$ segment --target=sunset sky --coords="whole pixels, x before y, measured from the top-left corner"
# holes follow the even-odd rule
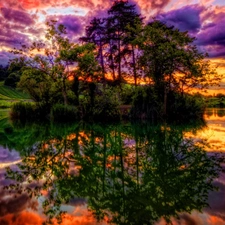
[[[45,22],[51,19],[56,19],[67,27],[68,34],[72,40],[76,41],[83,33],[91,18],[96,17],[104,17],[107,11],[113,4],[113,0],[36,0],[0,0],[0,64],[5,65],[12,56],[8,51],[14,47],[20,47],[21,44],[29,44],[40,39],[43,35],[45,31]],[[225,71],[225,0],[133,0],[129,2],[136,4],[138,10],[145,18],[146,22],[154,18],[160,19],[168,24],[173,25],[183,31],[189,31],[190,35],[195,36],[197,39],[195,43],[201,52],[208,52],[210,60],[218,66],[219,73]]]

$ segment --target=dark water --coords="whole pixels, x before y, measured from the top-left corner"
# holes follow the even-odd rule
[[[95,224],[151,224],[162,225],[166,224],[183,225],[207,224],[220,225],[225,224],[225,177],[222,171],[223,167],[225,120],[225,113],[213,109],[206,112],[206,123],[199,121],[186,124],[170,125],[166,124],[154,125],[143,123],[132,124],[128,123],[112,125],[86,124],[79,123],[58,125],[54,124],[13,124],[4,116],[0,116],[0,225],[39,225],[43,223],[48,223],[68,225],[76,224],[80,225]]]

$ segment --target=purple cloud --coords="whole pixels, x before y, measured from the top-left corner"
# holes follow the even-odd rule
[[[218,57],[225,56],[225,13],[221,13],[217,14],[213,14],[211,18],[207,18],[213,21],[209,23],[208,23],[203,26],[201,30],[198,34],[196,43],[199,47],[200,48],[204,49],[208,52],[210,57]]]
[[[161,21],[166,22],[166,24],[175,26],[177,28],[182,31],[188,31],[191,33],[196,33],[200,30],[201,26],[201,22],[200,17],[201,11],[202,13],[204,9],[202,6],[196,5],[189,5],[191,6],[186,6],[179,9],[173,10],[166,13],[161,14],[157,16],[157,20],[158,19]]]
[[[198,36],[199,41],[198,42],[199,45],[221,45],[225,47],[225,13],[221,13],[216,17],[215,21],[211,23],[206,25],[203,30]]]
[[[74,35],[78,35],[79,34],[83,31],[83,27],[81,18],[76,16],[71,15],[68,15],[64,16],[60,16],[58,19],[58,23],[63,24],[66,28],[68,33],[70,33]]]
[[[27,35],[17,32],[13,30],[8,29],[8,30],[5,29],[0,31],[0,43],[4,45],[5,46],[13,48],[14,47],[18,47],[22,45],[20,44],[25,44],[29,42]]]
[[[72,40],[72,41],[76,41],[77,37],[82,35],[83,32],[85,27],[86,23],[85,24],[86,18],[84,17],[69,15],[59,15],[57,16],[48,16],[46,20],[46,21],[55,20],[56,20],[58,25],[61,24],[63,24],[66,28],[66,30],[68,38]]]
[[[6,8],[1,8],[0,11],[0,25],[3,29],[0,30],[0,45],[11,48],[18,47],[20,47],[22,43],[23,44],[27,44],[31,41],[29,41],[29,37],[27,34],[29,30],[29,26],[30,28],[35,22],[32,17],[31,15],[24,11],[15,10]]]
[[[24,11],[16,10],[8,8],[1,8],[1,13],[4,19],[8,21],[12,21],[11,22],[23,24],[29,26],[33,24],[34,24],[34,20],[31,15]]]

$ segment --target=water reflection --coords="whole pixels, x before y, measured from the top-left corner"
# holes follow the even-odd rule
[[[158,126],[151,126],[147,124],[139,124],[111,125],[107,126],[78,124],[61,126],[50,125],[12,126],[8,124],[4,130],[5,139],[0,139],[1,144],[18,150],[22,158],[22,162],[18,164],[18,168],[7,168],[7,177],[12,180],[7,186],[6,192],[10,191],[19,196],[27,196],[32,199],[36,198],[42,205],[44,213],[47,217],[46,223],[56,219],[61,223],[67,205],[87,204],[88,208],[97,220],[102,220],[115,224],[153,224],[163,217],[168,224],[172,217],[179,216],[179,213],[185,212],[189,213],[195,210],[199,211],[206,207],[209,192],[214,189],[213,182],[222,170],[221,165],[223,158],[216,154],[208,154],[203,150],[209,144],[199,139],[185,137],[186,132],[196,132],[203,124],[188,126],[169,126],[165,124]]]

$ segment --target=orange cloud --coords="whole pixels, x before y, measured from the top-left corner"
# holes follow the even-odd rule
[[[16,214],[11,213],[6,215],[2,217],[0,217],[0,224],[15,225],[40,225],[44,222],[44,218],[39,215],[38,213],[26,211],[23,211],[22,213]],[[76,211],[76,215],[72,215],[66,214],[63,218],[61,225],[105,225],[108,223],[106,222],[97,222],[95,218],[92,215],[86,208],[81,209],[83,208],[78,207]],[[53,219],[53,225],[59,225],[57,221]]]
[[[0,224],[15,225],[42,225],[43,221],[43,220],[38,214],[31,212],[29,212],[25,211],[17,215],[13,214],[8,214],[3,217],[0,218]]]
[[[173,225],[224,225],[225,223],[225,221],[222,219],[218,217],[209,215],[210,214],[204,213],[201,214],[197,212],[192,212],[194,213],[190,214],[185,213],[180,215],[180,219],[178,220],[174,218],[171,219]],[[165,220],[161,219],[156,225],[166,225],[168,224]]]

